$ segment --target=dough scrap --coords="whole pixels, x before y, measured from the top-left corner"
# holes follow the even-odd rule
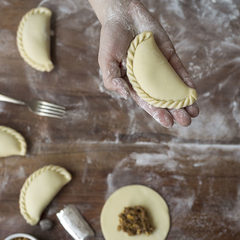
[[[27,223],[31,225],[36,225],[40,219],[42,212],[64,185],[66,185],[71,179],[71,174],[65,169],[61,167],[54,165],[48,165],[36,171],[28,177],[23,186],[20,193],[19,206],[20,204],[20,211]]]
[[[6,157],[16,155],[24,156],[25,154],[26,156],[27,146],[26,142],[23,136],[19,133],[11,128],[4,126],[0,126],[0,157]]]
[[[17,44],[20,54],[23,58],[29,65],[37,70],[50,72],[54,67],[53,63],[51,62],[50,55],[50,23],[52,12],[48,9],[44,7],[40,7],[31,10],[24,15],[19,25],[17,33]]]
[[[158,47],[156,43],[152,32],[143,32],[134,39],[129,47],[127,59],[127,73],[129,80],[139,97],[155,107],[179,109],[193,104],[197,99],[197,93],[195,89],[189,87],[184,83],[171,66]]]
[[[169,232],[170,226],[170,219],[168,207],[166,203],[162,197],[156,192],[150,188],[140,185],[130,185],[119,189],[110,196],[106,202],[102,210],[101,215],[101,226],[103,234],[106,240],[133,240],[131,239],[140,240],[164,240]],[[134,206],[137,205],[143,206],[146,209],[153,224],[154,230],[152,234],[148,236],[144,235],[130,236],[126,233],[122,231],[116,231],[119,224],[119,215],[125,207]]]

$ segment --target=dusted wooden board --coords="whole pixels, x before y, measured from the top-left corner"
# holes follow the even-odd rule
[[[163,25],[169,34],[180,56],[196,83],[199,95],[200,116],[187,129],[176,125],[171,129],[162,128],[131,99],[125,100],[104,88],[99,71],[97,60],[100,30],[100,25],[87,0],[55,1],[13,1],[7,0],[0,3],[0,93],[22,100],[39,99],[59,104],[67,107],[67,114],[62,120],[40,117],[29,112],[27,108],[6,103],[0,103],[0,125],[11,127],[20,132],[26,139],[29,147],[27,157],[12,157],[0,159],[0,238],[3,239],[9,235],[18,232],[30,233],[40,239],[64,240],[72,239],[57,220],[56,214],[65,204],[74,203],[89,222],[96,234],[95,240],[103,240],[99,221],[102,206],[109,195],[120,187],[131,184],[142,184],[151,187],[162,195],[168,203],[171,216],[171,228],[167,240],[203,240],[208,239],[235,240],[240,238],[240,190],[239,186],[240,180],[240,109],[239,28],[239,2],[211,1],[159,1],[143,0],[144,4]],[[45,165],[57,164],[71,171],[73,179],[57,196],[44,212],[44,217],[52,219],[56,225],[52,230],[45,232],[38,226],[29,226],[20,214],[18,203],[20,190],[25,180],[32,172]],[[56,69],[49,73],[42,73],[33,69],[22,60],[17,50],[16,41],[16,33],[21,17],[29,10],[40,4],[53,10],[52,28],[55,34],[52,40],[52,58]]]

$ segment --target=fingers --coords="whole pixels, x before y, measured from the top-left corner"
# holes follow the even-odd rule
[[[131,88],[130,87],[130,92],[132,97],[137,103],[137,104],[154,118],[158,123],[164,127],[169,128],[171,128],[172,127],[174,123],[173,118],[169,112],[165,109],[159,108],[157,108],[149,104],[139,97],[135,91]]]
[[[130,92],[132,97],[142,109],[143,109],[148,113],[160,124],[164,127],[169,128],[171,128],[174,124],[174,120],[180,125],[184,127],[188,127],[191,123],[191,117],[195,117],[198,115],[199,111],[197,105],[196,106],[192,105],[187,107],[188,109],[168,109],[157,108],[149,104],[139,97],[135,91],[131,88],[130,87]]]
[[[132,97],[137,103],[137,104],[154,118],[158,123],[164,127],[169,128],[171,128],[174,124],[174,120],[180,125],[184,127],[190,126],[191,122],[191,117],[195,117],[198,115],[199,111],[197,106],[196,107],[192,105],[187,107],[188,109],[189,110],[181,109],[168,109],[157,108],[149,104],[139,97],[136,92],[132,89],[130,87],[130,92]]]
[[[168,109],[171,114],[178,124],[184,127],[186,127],[190,125],[191,123],[191,118],[185,109]]]
[[[199,108],[197,104],[195,103],[197,102],[193,103],[193,105],[187,106],[185,109],[189,115],[190,117],[194,118],[198,116],[199,114]]]

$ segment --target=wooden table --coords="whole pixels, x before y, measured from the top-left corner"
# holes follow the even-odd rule
[[[99,43],[100,25],[87,0],[68,0],[36,1],[5,0],[0,2],[0,93],[23,100],[40,99],[66,106],[68,110],[66,116],[61,120],[36,116],[23,107],[10,104],[0,103],[0,124],[16,129],[26,138],[28,145],[27,157],[12,157],[0,159],[0,238],[3,239],[14,232],[23,232],[31,234],[40,239],[63,240],[72,239],[57,220],[56,213],[66,204],[72,203],[76,205],[96,232],[95,240],[103,240],[99,219],[102,206],[109,195],[120,187],[131,184],[143,184],[156,190],[164,197],[169,206],[171,217],[171,229],[167,240],[240,240],[240,96],[240,40],[239,36],[240,22],[239,16],[240,2],[236,0],[230,2],[213,0],[185,1],[144,0],[143,3],[162,24],[169,34],[181,58],[197,85],[199,96],[198,104],[201,110],[200,116],[193,121],[191,127],[185,128],[176,125],[171,129],[166,129],[160,126],[131,99],[125,100],[104,88],[99,71],[97,60]],[[43,232],[38,225],[33,227],[27,224],[20,213],[18,203],[20,190],[25,180],[32,172],[45,165],[56,164],[66,168],[72,173],[73,179],[56,197],[44,212],[44,216],[54,221],[55,225],[52,230]],[[23,61],[18,52],[16,45],[16,31],[21,18],[28,10],[37,7],[39,3],[53,10],[52,27],[56,35],[52,38],[52,57],[56,68],[50,73],[42,73],[34,70]]]

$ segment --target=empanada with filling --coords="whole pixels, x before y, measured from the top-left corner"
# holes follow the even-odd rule
[[[64,185],[66,185],[71,179],[71,174],[65,169],[61,167],[53,165],[49,165],[42,168],[36,171],[28,177],[23,186],[20,193],[20,198],[19,202],[20,206],[20,211],[23,216],[27,222],[31,225],[36,225],[40,219],[42,212]]]
[[[4,126],[0,126],[0,157],[6,157],[16,155],[24,156],[26,154],[27,146],[26,142],[24,138],[21,134],[14,130],[8,127]]]
[[[37,70],[50,72],[54,67],[51,61],[50,56],[50,23],[52,12],[48,9],[44,7],[41,7],[33,9],[24,15],[19,25],[17,35],[17,44],[20,54],[23,58],[29,65]]]
[[[137,36],[132,42],[128,51],[127,62],[127,73],[129,80],[133,87],[133,88],[141,98],[150,104],[156,107],[167,108],[174,108],[176,109],[183,108],[194,103],[197,98],[197,93],[195,89],[189,87],[184,83],[171,66],[158,47],[156,43],[152,32],[143,32]]]

